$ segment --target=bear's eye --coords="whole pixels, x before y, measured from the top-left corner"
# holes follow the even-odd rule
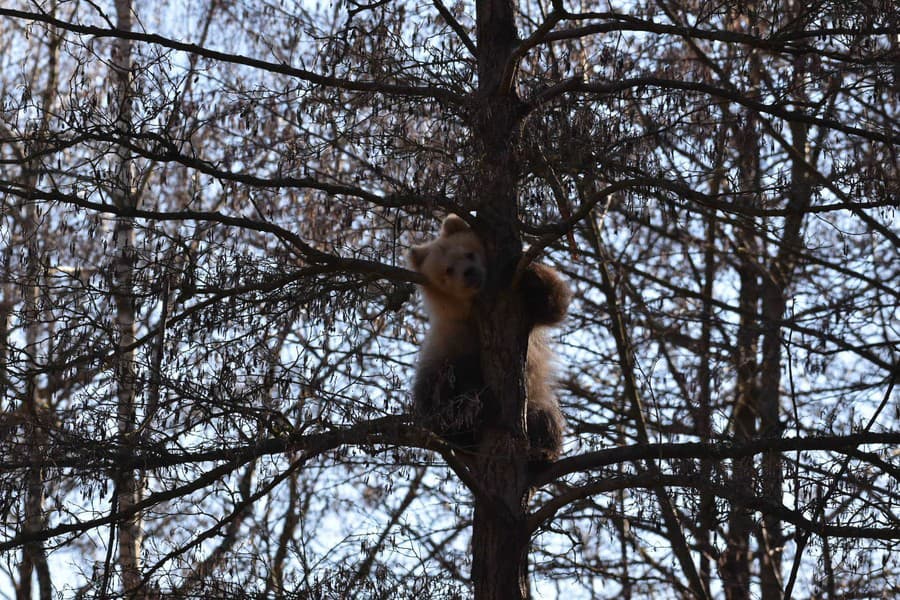
[[[465,258],[469,260],[474,260],[475,258],[474,252],[468,252],[467,254],[466,252]]]
[[[454,267],[450,266],[446,268],[446,274],[448,275],[452,275],[454,271]]]

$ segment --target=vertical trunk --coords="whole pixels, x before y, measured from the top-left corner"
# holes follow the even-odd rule
[[[288,501],[284,515],[282,529],[272,563],[272,567],[268,575],[265,588],[262,595],[268,597],[285,598],[284,573],[289,547],[297,535],[296,529],[303,515],[300,505],[300,498],[298,488],[298,476],[295,472],[288,480]]]
[[[756,384],[758,333],[757,319],[759,298],[759,288],[756,265],[752,264],[753,258],[742,254],[740,258],[739,276],[740,280],[740,321],[737,337],[736,373],[737,377],[735,403],[732,419],[733,435],[735,443],[747,442],[756,435]],[[741,506],[731,505],[729,514],[722,573],[726,596],[729,600],[750,599],[750,564],[751,560],[750,539],[752,520],[748,511]],[[741,495],[750,497],[754,495],[755,482],[753,457],[734,459],[731,480],[735,490]],[[741,242],[749,242],[753,232],[747,232],[746,239]]]
[[[748,216],[735,232],[738,250],[739,304],[740,320],[737,333],[735,363],[736,378],[732,430],[735,443],[747,442],[756,436],[759,416],[759,392],[758,385],[761,287],[760,280],[762,254],[757,229],[760,225]],[[729,600],[750,599],[750,581],[753,556],[751,545],[754,523],[750,511],[734,503],[729,510],[726,544],[721,572],[726,595]],[[747,110],[743,115],[744,124],[735,126],[735,155],[740,171],[740,192],[752,208],[760,206],[761,182],[759,124],[757,114]],[[756,467],[752,457],[734,460],[731,480],[735,490],[742,496],[753,497],[756,493]],[[761,76],[760,56],[751,49],[747,58],[749,75],[746,93],[752,97],[758,95]],[[741,14],[734,14],[735,24],[740,27],[742,23],[751,32],[759,25],[750,6],[746,12],[747,21]]]
[[[472,576],[476,598],[522,600],[528,597],[528,560],[530,536],[526,521],[529,492],[527,458],[525,364],[528,334],[521,305],[510,291],[510,283],[522,248],[517,228],[517,192],[518,166],[515,154],[516,132],[520,115],[520,103],[511,84],[515,72],[511,56],[517,41],[514,4],[509,0],[478,0],[476,4],[478,65],[477,105],[472,114],[473,135],[480,152],[480,168],[473,185],[477,197],[472,198],[482,224],[478,233],[485,242],[490,272],[479,317],[480,334],[483,351],[482,365],[490,392],[486,409],[488,422],[478,455],[473,461],[473,471],[481,489],[476,493],[472,536],[473,554]]]
[[[738,262],[740,323],[738,328],[735,359],[736,381],[732,425],[734,441],[739,444],[756,437],[758,412],[758,370],[760,285],[759,281],[761,252],[757,235],[757,225],[750,217],[737,229]],[[730,600],[750,598],[751,537],[754,524],[749,511],[738,505],[731,505],[729,513],[722,573],[726,596]],[[760,151],[757,119],[753,113],[747,113],[745,125],[736,131],[737,142],[736,155],[740,165],[740,190],[752,207],[760,206]],[[733,460],[732,483],[740,495],[751,497],[755,495],[756,476],[753,457]],[[760,69],[758,55],[750,53],[750,90],[752,94],[757,89]]]
[[[781,350],[782,338],[779,320],[784,311],[785,302],[782,288],[770,280],[764,287],[763,304],[763,337],[759,392],[760,414],[760,427],[763,437],[781,437],[783,428],[779,419],[781,367]],[[777,516],[767,513],[762,518],[763,526],[759,536],[760,576],[761,600],[780,600],[782,583],[781,576],[782,538],[780,521]],[[780,506],[782,500],[782,487],[781,454],[776,452],[767,452],[762,456],[761,473],[762,496]]]
[[[620,571],[621,589],[621,600],[631,600],[633,593],[632,589],[631,564],[629,553],[630,522],[627,516],[629,510],[626,506],[626,497],[630,497],[629,491],[622,489],[617,492],[616,499],[621,518],[617,519],[615,524],[619,538],[619,549],[621,557]],[[616,426],[616,434],[615,445],[623,447],[631,443],[627,430],[629,426],[627,420],[623,418]],[[622,398],[622,406],[615,408],[624,415],[629,414],[628,399]],[[627,476],[627,465],[619,464],[616,467],[616,473],[618,477]],[[598,224],[595,229],[599,228]]]
[[[495,255],[494,272],[500,274],[487,290],[485,313],[480,321],[483,366],[490,391],[487,426],[474,464],[476,477],[481,488],[475,499],[472,542],[473,550],[472,575],[476,600],[494,599],[523,600],[529,597],[529,553],[531,533],[527,524],[527,503],[531,492],[528,481],[528,444],[526,432],[526,393],[524,367],[527,349],[528,331],[522,324],[522,306],[509,293],[509,275],[516,260],[509,260],[511,247]],[[502,247],[502,237],[492,240],[496,248]]]
[[[698,370],[699,389],[698,406],[695,422],[696,434],[700,440],[709,443],[712,439],[712,388],[711,381],[713,306],[714,283],[716,272],[716,215],[712,213],[706,217],[706,246],[704,258],[703,304],[701,318],[701,335],[700,362]],[[699,564],[699,575],[706,589],[710,589],[712,570],[710,558],[712,546],[711,534],[716,528],[716,517],[715,496],[707,490],[701,490],[700,495],[698,543],[701,549]],[[703,460],[700,464],[700,474],[702,482],[712,480],[713,460]],[[712,185],[711,194],[719,193],[721,169],[719,169]]]
[[[713,310],[717,269],[717,246],[718,240],[717,215],[711,208],[705,219],[705,243],[702,294],[700,356],[698,368],[698,382],[699,386],[695,422],[696,435],[702,441],[707,443],[713,441],[713,401],[712,372],[713,352],[712,348]],[[718,527],[715,495],[707,490],[700,490],[698,542],[701,552],[698,568],[700,578],[706,590],[710,590],[714,566],[711,559],[716,554],[713,544],[712,534]],[[726,176],[725,163],[727,151],[726,133],[723,128],[716,134],[716,154],[715,167],[710,184],[710,194],[716,196],[721,193]],[[702,481],[712,480],[714,464],[713,460],[701,460],[700,465],[700,476]]]
[[[22,397],[25,418],[23,436],[28,457],[31,464],[26,475],[23,528],[24,532],[37,533],[45,526],[43,511],[44,493],[42,458],[47,444],[48,405],[45,398],[41,396],[35,377],[30,374],[26,376],[24,393]],[[28,245],[23,311],[27,353],[32,357],[40,356],[38,305],[40,290],[40,246],[38,238],[39,225],[34,204],[28,203],[23,221],[23,233]],[[39,597],[43,600],[51,598],[52,589],[45,551],[42,543],[36,541],[26,543],[23,549],[23,556],[18,568],[20,586],[16,597],[29,600],[33,597],[32,576],[37,575]],[[33,357],[30,371],[39,366]]]
[[[43,508],[45,490],[44,481],[43,459],[48,441],[47,427],[52,421],[47,397],[41,393],[34,375],[30,373],[26,376],[22,398],[22,407],[25,418],[23,436],[30,465],[26,476],[23,527],[24,532],[38,532],[46,526]],[[39,304],[43,250],[40,235],[40,221],[35,204],[30,202],[25,205],[22,223],[22,235],[27,247],[24,284],[22,288],[26,352],[30,362],[27,371],[37,372],[41,354]],[[22,560],[18,567],[19,583],[17,598],[33,599],[32,576],[37,575],[38,597],[42,600],[49,600],[52,596],[52,583],[44,546],[39,541],[25,543]],[[33,143],[33,151],[43,147],[49,127],[52,105],[55,100],[58,74],[58,54],[62,38],[51,28],[41,105],[43,110]],[[23,188],[30,190],[36,189],[42,168],[39,160],[22,157],[26,159],[23,171]],[[5,337],[10,306],[4,306],[3,325]],[[10,302],[14,293],[11,285],[4,292],[4,302]],[[50,4],[50,13],[56,15],[56,2]],[[2,348],[6,349],[5,338]]]
[[[518,35],[515,23],[515,4],[510,0],[476,0],[476,29],[478,58],[478,94],[482,99],[503,97],[515,91],[511,89],[515,66],[509,61],[518,41]]]
[[[889,35],[890,40],[893,64],[893,88],[895,93],[900,94],[900,13],[894,11],[889,22],[892,30]]]
[[[759,396],[761,433],[768,437],[780,437],[783,433],[783,426],[780,418],[782,354],[783,339],[781,321],[785,316],[789,284],[793,276],[797,253],[802,243],[801,234],[804,214],[810,203],[812,194],[805,165],[807,158],[808,127],[802,123],[791,123],[792,155],[791,181],[783,232],[777,254],[769,268],[763,287],[762,324],[763,338]],[[780,522],[776,516],[768,514],[763,517],[763,529],[760,536],[761,582],[762,600],[780,600],[782,593],[781,565],[783,537]],[[781,504],[783,494],[783,477],[780,454],[772,452],[762,456],[762,495],[771,502]],[[794,77],[804,77],[803,72],[797,69]]]
[[[118,429],[123,445],[127,447],[134,444],[133,434],[136,422],[135,373],[134,351],[132,347],[135,341],[135,313],[133,287],[135,252],[134,248],[135,234],[132,220],[121,216],[115,223],[114,240],[117,251],[113,268],[114,277],[115,319],[118,337],[118,347],[116,371]],[[119,542],[118,563],[122,579],[122,588],[126,595],[135,596],[141,584],[141,564],[142,528],[140,515],[131,513],[135,505],[140,502],[142,490],[142,476],[138,473],[123,470],[116,477],[116,500],[119,511],[126,515],[119,523]],[[114,41],[111,73],[116,101],[116,127],[118,135],[128,135],[132,127],[131,94],[132,48],[129,40],[119,38]],[[119,145],[116,172],[111,191],[112,200],[119,208],[135,208],[136,203],[133,166],[126,149]],[[117,29],[128,31],[132,29],[132,8],[130,0],[115,0]]]
[[[496,445],[492,449],[502,451],[506,456],[489,457],[479,465],[479,479],[485,487],[486,497],[476,497],[473,523],[472,576],[476,599],[496,599],[523,600],[529,597],[529,579],[528,566],[531,535],[526,523],[526,471],[515,457],[516,448],[502,448]]]

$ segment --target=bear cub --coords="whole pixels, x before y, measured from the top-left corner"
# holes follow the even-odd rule
[[[444,436],[452,443],[465,447],[474,447],[484,408],[490,406],[489,393],[482,374],[478,329],[473,309],[474,302],[486,279],[485,252],[481,242],[463,219],[452,214],[443,221],[439,236],[431,242],[411,247],[408,255],[410,267],[425,276],[427,281],[422,288],[430,325],[419,356],[413,391],[413,412],[418,421]],[[558,274],[549,267],[532,263],[520,279],[519,290],[531,322],[526,363],[526,382],[528,394],[527,425],[533,462],[554,461],[561,453],[564,422],[553,388],[552,356],[546,340],[546,326],[557,324],[563,319],[570,299],[569,290]]]

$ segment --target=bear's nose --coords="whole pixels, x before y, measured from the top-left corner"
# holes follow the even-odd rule
[[[483,282],[483,278],[481,270],[475,267],[468,267],[463,274],[463,279],[466,286],[472,288],[480,288]]]

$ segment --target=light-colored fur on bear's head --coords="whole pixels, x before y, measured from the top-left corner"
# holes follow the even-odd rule
[[[473,300],[485,282],[485,255],[482,243],[464,220],[456,215],[450,215],[443,220],[439,237],[430,242],[412,247],[408,255],[410,267],[425,276],[429,282],[422,286],[433,318],[437,313],[452,318],[468,318]]]

